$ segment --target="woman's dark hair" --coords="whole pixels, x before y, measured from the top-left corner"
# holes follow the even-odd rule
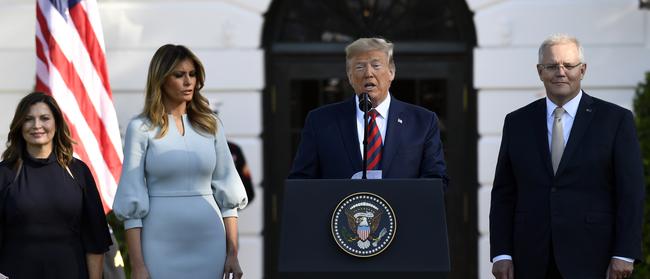
[[[41,92],[33,92],[22,98],[17,107],[11,123],[7,141],[7,149],[3,152],[2,157],[4,161],[14,168],[16,168],[22,163],[22,159],[26,146],[26,142],[22,134],[22,128],[25,122],[31,107],[38,103],[43,103],[47,105],[51,111],[55,122],[56,129],[53,140],[53,151],[58,163],[64,167],[68,167],[72,161],[73,157],[73,141],[68,127],[61,110],[53,97]]]

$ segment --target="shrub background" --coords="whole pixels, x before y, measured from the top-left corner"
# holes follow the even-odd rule
[[[650,278],[650,185],[650,98],[650,71],[645,74],[645,81],[640,83],[637,87],[636,94],[634,101],[634,108],[637,130],[644,166],[645,182],[646,191],[643,228],[643,240],[644,260],[635,266],[635,270],[633,274],[633,278],[644,279]]]

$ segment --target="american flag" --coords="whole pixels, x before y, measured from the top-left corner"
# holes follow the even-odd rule
[[[36,52],[36,90],[50,94],[57,100],[69,125],[73,139],[77,143],[74,147],[75,155],[86,163],[93,174],[104,205],[104,210],[108,213],[111,209],[121,170],[123,157],[118,122],[112,99],[105,57],[105,48],[96,0],[36,0],[36,26],[35,30]]]

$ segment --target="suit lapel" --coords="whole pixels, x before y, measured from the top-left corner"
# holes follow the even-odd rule
[[[567,162],[571,159],[589,126],[594,115],[592,107],[593,99],[585,93],[583,93],[575,118],[569,137],[569,139],[563,153],[556,175],[558,175],[566,168]]]
[[[404,106],[402,102],[398,100],[391,96],[391,103],[389,108],[386,131],[386,135],[384,139],[383,153],[382,164],[383,176],[385,177],[389,170],[391,162],[396,155],[398,150],[401,143],[401,139],[400,135],[402,134],[401,130],[403,124],[398,123]]]
[[[540,150],[545,167],[548,173],[552,176],[553,174],[553,170],[551,156],[549,148],[550,144],[548,141],[547,112],[546,104],[546,100],[544,98],[539,100],[537,104],[534,108],[533,117],[533,125],[530,127],[534,127],[534,136],[537,142],[538,146],[538,150]]]
[[[361,170],[362,158],[361,159],[360,149],[358,141],[359,137],[356,122],[356,104],[354,98],[350,98],[349,100],[343,103],[340,107],[339,113],[336,115],[341,133],[342,140],[351,165],[356,170]]]

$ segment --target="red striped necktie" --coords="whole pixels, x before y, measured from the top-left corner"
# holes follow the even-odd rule
[[[372,109],[369,113],[370,117],[368,127],[368,147],[366,155],[367,161],[368,162],[367,167],[368,170],[377,170],[381,169],[382,149],[382,137],[376,122],[376,118],[378,114],[376,110]]]

